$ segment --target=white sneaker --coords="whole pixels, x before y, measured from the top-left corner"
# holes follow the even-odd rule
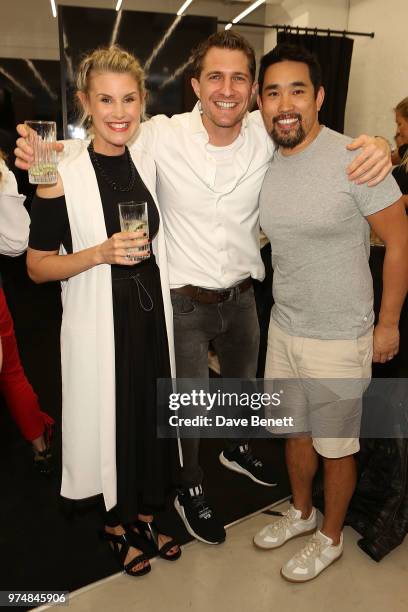
[[[282,567],[281,574],[285,579],[291,582],[305,582],[314,579],[325,569],[335,561],[340,558],[343,552],[343,534],[341,534],[339,545],[334,546],[332,539],[328,537],[318,530],[302,550],[297,553]]]
[[[280,518],[274,522],[264,527],[260,532],[256,534],[253,541],[256,546],[263,549],[274,549],[281,546],[291,539],[296,537],[313,533],[317,527],[317,515],[315,507],[307,519],[301,519],[301,511],[296,509],[291,503],[288,511]]]

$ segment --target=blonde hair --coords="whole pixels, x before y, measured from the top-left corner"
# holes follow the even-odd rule
[[[408,120],[408,96],[398,103],[394,110],[396,112],[400,113],[404,118]]]
[[[132,54],[123,49],[117,45],[113,45],[109,47],[103,47],[96,49],[91,53],[83,58],[79,66],[76,79],[77,91],[88,95],[90,88],[90,81],[93,74],[111,72],[119,74],[130,74],[136,81],[143,108],[143,103],[145,95],[145,74],[138,59]],[[91,121],[80,102],[81,124],[89,127]]]
[[[406,97],[398,103],[394,110],[397,114],[397,111],[404,119],[408,121],[408,97]],[[408,149],[407,149],[403,157],[400,165],[405,167],[404,168],[405,170],[408,174]]]

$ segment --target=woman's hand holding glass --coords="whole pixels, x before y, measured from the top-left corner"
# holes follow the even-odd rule
[[[99,245],[100,263],[132,266],[150,257],[150,244],[147,235],[143,230],[134,232],[121,232],[113,234],[111,238]]]
[[[20,136],[16,142],[16,147],[14,151],[16,158],[15,165],[19,168],[23,170],[29,171],[34,163],[34,150],[28,139],[29,135],[29,128],[24,124],[19,124],[16,129]],[[64,144],[61,142],[54,141],[56,142],[50,143],[50,147],[57,153],[63,152]]]

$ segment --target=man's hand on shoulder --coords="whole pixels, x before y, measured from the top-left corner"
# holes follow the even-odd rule
[[[359,184],[367,183],[368,186],[375,186],[386,178],[392,169],[390,145],[386,139],[382,137],[372,137],[365,135],[361,135],[355,139],[347,147],[347,149],[353,151],[358,149],[362,149],[361,153],[357,156],[349,166],[347,170],[349,180]]]
[[[15,165],[20,169],[28,171],[30,168],[34,160],[33,154],[33,150],[26,139],[28,136],[28,127],[24,124],[19,124],[16,129],[21,138],[17,138],[16,145],[17,145],[14,151],[16,158]],[[56,142],[53,146],[57,152],[62,152],[64,148],[64,144],[60,142]]]

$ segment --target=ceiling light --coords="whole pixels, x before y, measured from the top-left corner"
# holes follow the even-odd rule
[[[177,12],[177,15],[180,16],[181,16],[192,2],[194,0],[186,0],[184,3]]]
[[[2,74],[8,79],[21,91],[30,98],[34,98],[34,95],[15,78],[2,67],[0,65],[0,74]]]
[[[53,92],[49,84],[36,67],[31,60],[26,59],[24,60],[28,67],[32,72],[37,80],[41,85],[47,92],[51,98],[55,101],[58,99],[57,95]]]
[[[232,24],[236,24],[266,1],[267,0],[256,0],[256,1],[252,3],[249,7],[242,12],[236,17],[232,20],[232,23],[228,23],[225,27],[225,31],[231,28]]]
[[[55,0],[50,0],[52,13],[53,17],[56,18],[57,16],[57,10],[55,2]]]

